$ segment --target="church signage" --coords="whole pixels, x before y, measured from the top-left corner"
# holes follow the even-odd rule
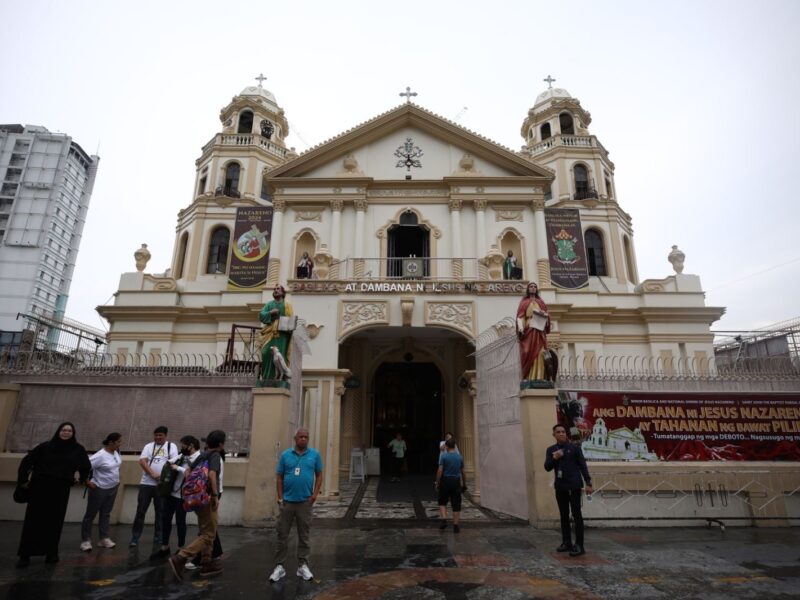
[[[237,211],[233,237],[234,243],[231,254],[228,285],[229,290],[243,290],[263,287],[267,279],[268,263],[270,251],[271,234],[273,211],[273,207],[238,207]]]
[[[575,209],[545,209],[545,220],[551,280],[554,286],[566,289],[578,289],[588,284],[588,270],[579,210]]]
[[[559,419],[571,428],[573,435],[579,434],[584,453],[589,460],[705,461],[756,461],[765,460],[800,461],[800,394],[759,394],[615,393],[562,391],[559,400]]]
[[[496,282],[486,281],[437,282],[429,281],[357,281],[296,280],[288,282],[291,293],[310,294],[385,293],[414,294],[421,293],[438,294],[464,294],[487,295],[503,294],[522,295],[526,289],[526,283],[501,281]]]

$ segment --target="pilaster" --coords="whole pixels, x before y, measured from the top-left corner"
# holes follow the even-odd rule
[[[559,515],[553,489],[550,484],[553,474],[544,470],[546,450],[552,443],[552,427],[556,418],[556,404],[558,392],[556,389],[528,389],[520,392],[520,415],[524,448],[526,483],[528,506],[528,518],[531,526],[542,528],[556,528],[559,523]]]

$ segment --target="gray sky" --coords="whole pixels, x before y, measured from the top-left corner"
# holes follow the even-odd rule
[[[800,246],[797,242],[800,208],[793,174],[800,160],[800,127],[796,113],[800,91],[800,3],[794,0],[629,2],[617,1],[362,1],[95,2],[30,0],[0,4],[4,32],[0,39],[0,122],[37,124],[68,133],[91,154],[100,146],[101,162],[67,308],[67,316],[98,327],[103,323],[93,307],[110,301],[122,272],[134,270],[133,253],[144,241],[154,255],[147,271],[162,272],[170,265],[177,212],[191,202],[196,160],[202,146],[220,129],[219,111],[261,71],[291,123],[290,143],[302,151],[397,105],[406,84],[418,92],[417,103],[447,118],[459,117],[460,124],[513,149],[520,149],[520,124],[551,73],[594,117],[589,130],[603,142],[615,164],[618,201],[632,215],[640,278],[661,278],[673,272],[665,257],[675,243],[687,254],[685,272],[701,276],[709,305],[728,307],[716,330],[751,329],[800,315]]]

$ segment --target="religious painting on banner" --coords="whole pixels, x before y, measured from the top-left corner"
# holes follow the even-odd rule
[[[580,217],[579,209],[545,209],[545,223],[546,229],[551,282],[558,287],[568,289],[576,289],[587,285],[589,276]]]
[[[237,212],[234,230],[234,242],[229,272],[228,289],[235,290],[242,290],[262,287],[266,282],[267,277],[273,215],[273,207],[239,207]]]
[[[579,439],[586,458],[592,460],[691,461],[800,461],[800,394],[698,393],[623,393],[560,391],[556,417],[569,428],[573,437]]]

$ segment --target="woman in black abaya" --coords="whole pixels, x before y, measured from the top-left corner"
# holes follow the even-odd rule
[[[26,483],[30,476],[30,497],[27,507],[18,553],[18,567],[27,567],[31,556],[45,555],[48,563],[58,562],[58,548],[68,503],[71,486],[77,483],[74,473],[79,472],[79,481],[84,482],[89,476],[91,465],[84,447],[77,443],[75,428],[71,422],[65,422],[60,425],[51,440],[38,445],[23,458],[18,471],[18,483]]]

